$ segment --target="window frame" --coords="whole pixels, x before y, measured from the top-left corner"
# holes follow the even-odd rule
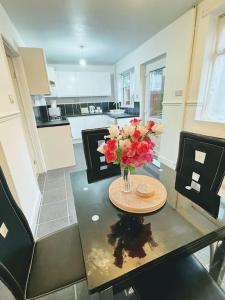
[[[215,62],[219,55],[225,54],[225,48],[223,53],[217,53],[217,46],[220,36],[220,18],[225,18],[225,6],[220,10],[214,11],[210,13],[206,16],[208,19],[208,27],[206,33],[207,37],[206,38],[205,49],[203,54],[204,56],[202,69],[201,71],[200,84],[198,96],[198,100],[195,119],[199,121],[203,121],[215,123],[220,123],[225,124],[225,116],[223,120],[219,119],[211,116],[209,116],[208,106],[209,102],[208,97],[209,94],[211,81],[212,79]]]
[[[134,83],[135,85],[134,79],[135,81],[135,69],[133,68],[130,69],[125,71],[120,74],[120,88],[119,86],[120,92],[120,97],[119,101],[121,102],[121,107],[128,108],[132,108],[134,107],[135,93],[134,88],[135,90]],[[126,87],[125,82],[125,77],[129,75],[130,79],[129,77],[130,83],[129,82],[130,98],[130,104],[126,104],[125,101],[125,95],[124,91],[127,87],[128,89],[128,84]]]

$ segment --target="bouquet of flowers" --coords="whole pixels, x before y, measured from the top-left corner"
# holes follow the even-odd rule
[[[140,119],[135,118],[130,121],[130,123],[121,128],[116,125],[112,125],[109,129],[109,136],[107,136],[108,140],[99,147],[98,150],[99,152],[104,154],[107,162],[108,163],[120,164],[123,169],[133,170],[139,167],[143,167],[145,163],[151,163],[153,159],[153,152],[155,145],[151,138],[152,135],[159,136],[162,132],[162,126],[157,124],[153,121],[149,121],[146,125],[142,124]]]

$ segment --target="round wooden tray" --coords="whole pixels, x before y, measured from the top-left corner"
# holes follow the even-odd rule
[[[136,213],[146,213],[153,212],[161,208],[165,204],[167,196],[167,191],[163,184],[158,180],[152,177],[147,176],[143,175],[131,175],[131,183],[132,191],[128,193],[122,192],[123,184],[123,178],[121,177],[112,182],[109,188],[109,197],[112,203],[117,207],[127,212]],[[154,192],[153,196],[147,197],[140,197],[136,191],[138,184],[145,184],[150,185]]]

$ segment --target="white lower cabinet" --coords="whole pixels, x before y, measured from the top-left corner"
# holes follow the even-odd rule
[[[90,116],[84,116],[74,117],[68,118],[68,119],[70,123],[72,134],[73,139],[79,141],[81,141],[82,138],[81,133],[82,130],[89,129],[104,127],[107,127],[115,123],[115,120],[112,118],[108,116],[104,115],[92,115]]]
[[[66,125],[64,126],[54,126],[48,127],[38,128],[38,132],[45,162],[47,170],[50,170],[60,168],[67,167],[75,165],[75,160],[73,146],[70,125]]]
[[[129,122],[134,118],[121,118],[116,120],[116,124],[120,127],[124,127],[123,126],[131,123]]]

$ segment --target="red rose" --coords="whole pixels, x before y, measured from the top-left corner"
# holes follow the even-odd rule
[[[150,149],[150,146],[147,142],[143,142],[139,144],[137,151],[137,153],[141,155],[144,154],[148,153]]]
[[[136,129],[134,132],[133,136],[136,140],[137,139],[141,136],[141,132],[140,131]]]
[[[131,161],[129,157],[128,158],[127,154],[123,153],[125,154],[122,154],[121,159],[121,161],[123,165],[128,165]]]
[[[148,143],[151,149],[153,149],[155,147],[155,143],[149,138],[148,137],[144,137],[143,140],[144,141]]]
[[[147,125],[148,130],[151,131],[153,126],[155,125],[155,122],[151,120],[151,121],[148,122]]]
[[[135,118],[131,120],[130,123],[135,126],[139,125],[141,121],[141,119],[140,119]]]
[[[116,152],[113,152],[109,150],[108,149],[105,153],[105,155],[107,163],[110,163],[115,161],[117,157]]]
[[[107,148],[108,150],[112,152],[117,150],[118,146],[117,141],[113,139],[111,139],[106,142]]]

